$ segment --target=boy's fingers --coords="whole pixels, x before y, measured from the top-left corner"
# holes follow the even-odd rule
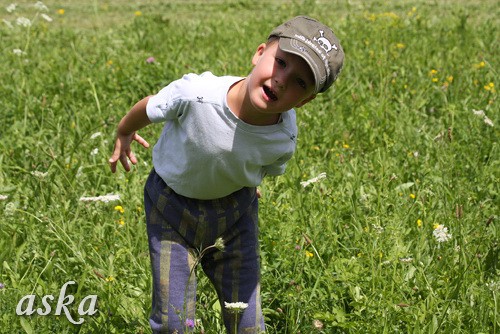
[[[121,155],[119,160],[120,160],[121,163],[124,168],[127,172],[130,171],[130,168],[127,157],[126,155]]]
[[[129,152],[128,157],[131,163],[135,165],[137,162],[137,160],[133,152],[131,150],[130,153]]]
[[[147,148],[149,147],[149,143],[143,138],[136,133],[135,132],[133,139],[139,143],[144,147]]]
[[[115,149],[115,150],[112,155],[108,161],[110,165],[111,171],[113,173],[117,172],[116,171],[116,168],[117,162],[120,156],[120,152],[119,149]]]
[[[134,165],[137,163],[137,159],[134,154],[130,149],[123,150],[120,140],[118,139],[115,145],[115,148],[112,155],[108,161],[110,165],[110,168],[113,173],[116,172],[117,163],[119,160],[121,164],[127,172],[131,170],[130,166],[129,161]],[[149,143],[144,139],[140,136],[136,134],[131,138],[136,141],[144,147],[147,148],[149,147]]]

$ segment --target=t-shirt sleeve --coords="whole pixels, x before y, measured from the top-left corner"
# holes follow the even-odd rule
[[[151,122],[156,123],[162,122],[171,119],[175,118],[175,113],[172,107],[172,91],[171,84],[162,89],[157,94],[150,97],[147,104],[146,108],[146,112],[148,117]]]
[[[288,154],[286,154],[280,158],[274,163],[263,167],[263,172],[264,170],[265,175],[276,176],[284,174],[286,167],[287,163],[291,158],[293,156],[293,152]]]
[[[184,77],[171,83],[162,89],[155,95],[151,96],[147,104],[146,111],[147,115],[151,122],[157,123],[175,119],[179,117],[179,112],[177,106],[180,99],[189,85],[190,80],[192,80],[192,76],[186,74]]]

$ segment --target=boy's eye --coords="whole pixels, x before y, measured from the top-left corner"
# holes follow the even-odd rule
[[[285,67],[286,67],[286,65],[285,61],[280,58],[275,58],[276,61],[280,66]]]
[[[300,87],[305,88],[303,89],[307,88],[307,86],[306,82],[302,79],[298,78],[297,80],[297,84],[298,83]]]

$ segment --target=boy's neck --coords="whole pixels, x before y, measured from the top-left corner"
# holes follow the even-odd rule
[[[227,103],[232,113],[241,120],[249,124],[259,126],[273,125],[279,122],[280,118],[280,114],[269,114],[259,113],[253,109],[250,105],[248,97],[246,93],[246,78],[237,82],[230,87],[227,94]]]

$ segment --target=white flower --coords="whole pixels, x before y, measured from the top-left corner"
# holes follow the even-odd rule
[[[13,29],[13,26],[11,22],[5,19],[2,20],[4,24],[6,24],[9,29]]]
[[[91,152],[90,154],[93,156],[97,155],[98,153],[98,148],[94,148]]]
[[[4,210],[4,214],[7,216],[13,216],[17,210],[17,204],[13,202],[8,202],[10,203],[7,203]]]
[[[8,196],[6,195],[1,195],[0,193],[0,200],[4,200],[8,199]]]
[[[318,175],[318,176],[313,178],[306,181],[303,181],[299,183],[305,188],[310,184],[319,182],[322,179],[326,178],[326,174],[327,173],[323,172]]]
[[[214,244],[215,248],[216,248],[221,251],[224,251],[225,247],[225,246],[223,238],[219,237],[220,238],[217,238]]]
[[[87,202],[104,202],[106,203],[112,201],[116,201],[120,200],[120,195],[116,194],[110,194],[106,195],[103,195],[95,197],[82,197],[81,196],[80,201]]]
[[[399,261],[403,263],[409,263],[413,262],[413,258],[412,257],[409,257],[405,258],[400,258]]]
[[[31,172],[31,174],[32,175],[39,178],[44,178],[49,174],[46,172],[35,171]]]
[[[488,118],[483,110],[478,110],[472,109],[472,111],[476,116],[484,118],[483,119],[485,124],[492,127],[494,126],[494,124],[491,119]]]
[[[484,116],[484,123],[489,126],[493,127],[494,125],[491,119],[490,119],[486,116]]]
[[[320,320],[316,319],[314,319],[313,322],[313,326],[314,328],[319,330],[323,329],[324,325]]]
[[[41,17],[48,22],[52,22],[53,20],[51,17],[46,14],[42,13],[44,14],[41,14]]]
[[[378,234],[383,233],[384,229],[384,228],[378,225],[374,224],[372,224],[372,226],[375,232],[380,233]]]
[[[487,282],[486,285],[491,291],[497,292],[495,291],[500,291],[500,281],[492,281],[488,283]]]
[[[46,5],[41,1],[39,1],[37,2],[33,5],[38,11],[48,11],[48,9]]]
[[[472,111],[474,114],[475,115],[481,117],[485,117],[485,114],[483,110],[478,110],[472,109]]]
[[[8,11],[7,12],[11,13],[16,10],[17,5],[15,3],[11,3],[11,4],[4,8]]]
[[[90,136],[90,139],[94,139],[101,136],[102,134],[101,132],[97,132],[93,134]]]
[[[21,56],[26,55],[26,52],[22,51],[24,50],[18,49],[13,49],[13,53],[18,56]]]
[[[31,22],[28,18],[22,17],[20,17],[16,19],[16,24],[25,27],[27,27],[31,26]]]
[[[225,308],[229,310],[230,311],[234,311],[238,312],[242,311],[248,307],[248,304],[243,302],[236,302],[232,303],[224,302],[225,304]]]
[[[452,235],[448,232],[448,228],[443,225],[436,225],[438,226],[434,229],[433,234],[437,241],[440,242],[445,242],[451,239]]]

